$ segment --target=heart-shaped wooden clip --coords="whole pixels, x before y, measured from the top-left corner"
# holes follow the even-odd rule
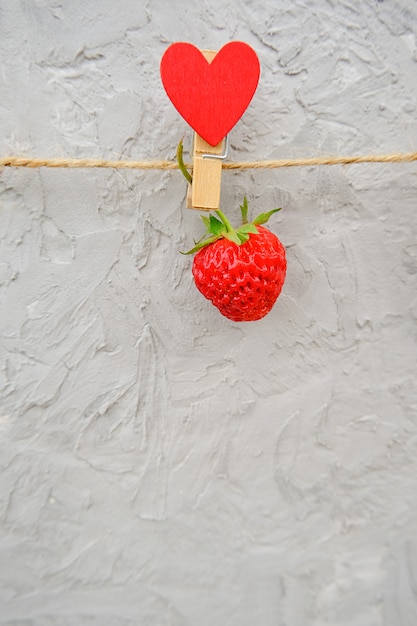
[[[165,52],[161,61],[161,78],[167,94],[177,110],[195,131],[193,154],[193,179],[187,205],[193,208],[205,210],[219,209],[221,175],[224,146],[224,139],[246,110],[255,92],[259,80],[260,68],[258,57],[252,48],[243,42],[230,42],[218,51],[200,51],[190,43],[174,43]]]

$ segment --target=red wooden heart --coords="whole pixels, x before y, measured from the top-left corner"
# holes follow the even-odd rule
[[[260,68],[258,57],[250,46],[242,42],[230,42],[220,49],[210,64],[193,44],[180,42],[172,44],[165,52],[161,61],[161,76],[164,87],[170,99],[177,110],[193,129],[206,141],[213,146],[217,145],[238,121],[248,106],[254,94],[259,80]]]

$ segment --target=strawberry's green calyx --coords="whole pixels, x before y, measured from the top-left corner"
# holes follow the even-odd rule
[[[248,207],[247,198],[245,197],[242,205],[240,206],[242,218],[242,223],[240,227],[235,230],[228,219],[220,209],[215,211],[216,215],[205,216],[201,216],[207,230],[206,234],[208,237],[202,239],[190,250],[183,254],[193,254],[220,239],[225,238],[237,245],[241,245],[248,241],[251,234],[258,234],[257,226],[266,223],[272,215],[282,209],[274,209],[266,213],[259,214],[250,224],[248,221]]]

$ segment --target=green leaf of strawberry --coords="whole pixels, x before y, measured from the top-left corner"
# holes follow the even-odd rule
[[[281,210],[281,208],[276,208],[266,213],[262,213],[255,218],[252,223],[256,225],[261,225],[269,221],[270,217],[275,213]]]
[[[246,224],[248,221],[248,204],[246,196],[245,195],[243,202],[243,203],[240,207],[242,218],[242,225]]]
[[[225,232],[225,238],[234,243],[238,245],[242,245],[240,244],[243,243],[244,239],[244,235],[242,233],[242,235],[236,231]]]
[[[213,233],[215,235],[223,235],[224,231],[225,231],[225,227],[222,221],[221,221],[212,215],[210,215],[209,220],[209,232]]]
[[[207,229],[207,231],[210,227],[210,221],[209,217],[205,216],[202,215],[201,218],[203,221]]]
[[[250,223],[252,224],[244,224],[238,229],[240,233],[249,233],[256,234],[258,231],[254,223]]]
[[[250,224],[248,221],[248,203],[245,196],[243,202],[240,206],[242,218],[242,222],[241,226],[235,229],[223,212],[219,209],[215,211],[216,215],[205,216],[201,216],[202,220],[206,227],[208,237],[199,241],[190,251],[181,254],[193,254],[219,239],[224,238],[239,246],[246,243],[249,239],[251,234],[258,234],[258,226],[266,223],[273,214],[281,209],[274,209],[266,213],[262,213],[255,218]]]
[[[196,243],[196,245],[190,250],[186,252],[181,252],[181,254],[188,255],[194,254],[205,247],[206,247],[212,243],[213,243],[221,238],[221,237],[216,236],[212,236],[207,238],[200,242]]]

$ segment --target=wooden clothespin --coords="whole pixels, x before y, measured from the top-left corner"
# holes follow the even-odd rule
[[[216,146],[211,146],[197,133],[195,132],[193,146],[193,169],[192,174],[193,180],[188,189],[187,198],[187,208],[191,208],[208,211],[218,209],[220,205],[221,178],[223,157],[225,159],[226,151],[222,146],[227,143],[227,139],[221,142]]]
[[[222,170],[222,162],[228,151],[223,152],[223,144],[226,144],[227,140],[222,140],[215,146],[210,145],[195,131],[193,145],[193,181],[188,190],[187,197],[187,208],[191,208],[209,211],[218,209],[220,205],[221,178]],[[216,51],[208,50],[201,51],[206,60],[211,63],[216,55]]]
[[[214,210],[219,209],[222,163],[227,153],[227,134],[243,114],[252,99],[258,83],[260,70],[258,57],[251,47],[241,42],[229,42],[218,52],[210,50],[200,51],[190,43],[176,43],[171,45],[164,54],[161,61],[161,78],[167,94],[178,111],[195,131],[193,151],[193,178],[187,197],[187,207],[202,210]]]

